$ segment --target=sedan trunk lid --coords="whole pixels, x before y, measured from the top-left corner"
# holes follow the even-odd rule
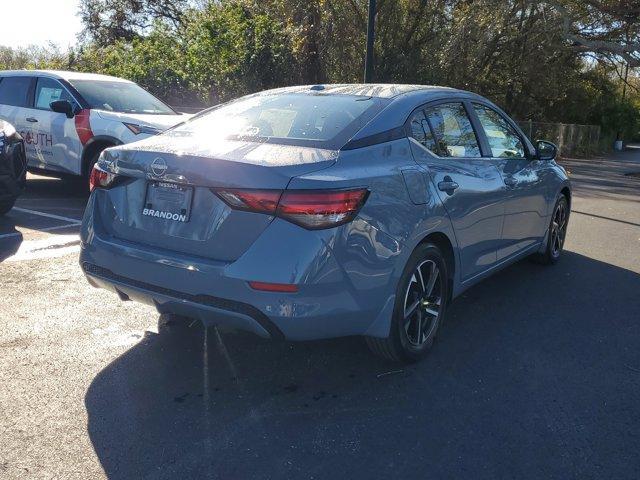
[[[105,196],[100,202],[102,222],[107,233],[120,239],[220,261],[232,261],[238,258],[256,239],[274,218],[267,215],[231,209],[214,191],[219,188],[243,188],[273,190],[285,190],[291,178],[328,167],[336,161],[337,151],[316,148],[235,140],[217,140],[207,145],[199,145],[187,136],[177,136],[170,133],[108,150],[99,162],[101,167],[118,175],[118,180],[112,188],[98,193]]]

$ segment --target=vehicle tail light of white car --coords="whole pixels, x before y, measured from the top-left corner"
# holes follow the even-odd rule
[[[277,216],[308,229],[322,229],[338,226],[353,220],[366,201],[369,192],[365,187],[356,189],[318,190],[283,190],[222,189],[214,190],[216,194],[232,208]]]
[[[106,189],[110,188],[113,184],[117,175],[102,169],[96,163],[92,169],[89,179],[90,192],[97,188],[102,188]]]

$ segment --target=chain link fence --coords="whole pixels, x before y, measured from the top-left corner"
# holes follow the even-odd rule
[[[523,121],[518,123],[520,127],[533,143],[538,140],[547,140],[557,144],[561,157],[588,157],[598,153],[603,150],[603,145],[601,137],[601,127],[594,125],[585,125]]]

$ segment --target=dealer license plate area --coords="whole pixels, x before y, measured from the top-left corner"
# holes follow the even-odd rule
[[[190,217],[193,194],[193,187],[167,182],[156,182],[148,182],[143,213],[144,216],[150,216],[155,218],[181,222],[188,222]]]

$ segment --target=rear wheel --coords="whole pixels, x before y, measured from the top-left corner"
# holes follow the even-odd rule
[[[366,337],[367,344],[374,353],[390,360],[408,363],[418,361],[428,352],[444,319],[448,296],[448,278],[446,262],[442,253],[436,245],[426,243],[416,248],[409,260],[399,283],[390,332],[388,338]]]

